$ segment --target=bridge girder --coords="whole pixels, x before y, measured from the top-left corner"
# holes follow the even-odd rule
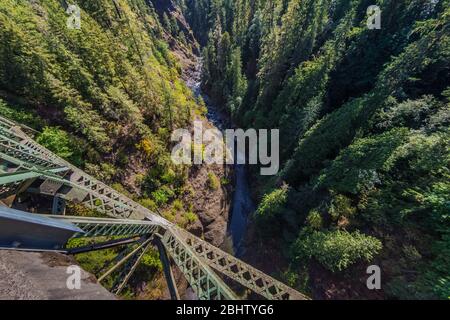
[[[282,283],[206,242],[190,234],[82,171],[38,144],[24,133],[20,125],[0,116],[0,158],[16,166],[12,172],[0,173],[0,200],[5,196],[18,191],[22,185],[29,185],[30,181],[43,180],[40,187],[47,182],[55,188],[47,187],[45,192],[40,188],[33,188],[37,193],[50,194],[68,201],[78,202],[89,208],[96,210],[114,219],[81,218],[60,216],[52,216],[57,219],[64,219],[76,225],[85,231],[84,237],[144,235],[159,236],[167,252],[184,275],[200,299],[238,299],[217,272],[251,290],[264,298],[285,300],[290,299],[307,299],[309,298]]]

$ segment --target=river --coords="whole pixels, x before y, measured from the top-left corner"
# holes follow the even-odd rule
[[[231,237],[233,244],[235,257],[241,257],[245,253],[244,239],[247,229],[249,218],[255,210],[255,206],[252,199],[251,199],[246,167],[245,165],[234,165],[234,191],[231,209],[229,217],[227,234]],[[209,98],[201,89],[201,73],[202,63],[199,58],[196,69],[188,78],[186,82],[188,86],[194,93],[196,97],[201,96],[205,102],[208,110],[207,115],[208,120],[221,131],[234,128],[228,116],[223,113],[213,104]]]

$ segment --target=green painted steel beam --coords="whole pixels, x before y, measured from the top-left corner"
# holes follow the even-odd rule
[[[150,222],[138,220],[126,220],[114,219],[92,218],[65,216],[46,216],[54,219],[71,223],[75,225],[85,232],[82,234],[76,234],[74,238],[85,238],[105,236],[138,236],[149,235],[157,233],[160,227]]]
[[[5,185],[13,183],[25,181],[31,179],[33,179],[44,176],[54,177],[54,175],[58,173],[67,171],[67,168],[58,168],[52,169],[46,171],[32,170],[22,170],[11,173],[6,173],[0,174],[0,185]]]
[[[13,131],[13,128],[18,127],[21,129],[23,129],[34,133],[38,133],[39,132],[32,128],[31,128],[28,126],[18,123],[14,121],[1,116],[0,117],[0,127],[5,128],[9,130]]]
[[[37,163],[30,162],[22,159],[20,159],[17,157],[11,156],[5,153],[0,151],[0,159],[2,159],[18,167],[18,168],[31,169],[37,169],[41,171],[44,171],[48,169],[48,167],[43,166]],[[50,168],[58,168],[58,166],[53,166]],[[65,171],[69,170],[67,167]]]
[[[246,287],[263,297],[270,300],[309,300],[309,298],[266,274],[247,264],[233,256],[179,228],[177,233],[201,260],[213,269]]]
[[[15,132],[8,128],[4,126],[0,125],[0,135],[3,136],[8,137],[8,138],[16,141],[19,142],[22,140]]]
[[[178,235],[176,231],[170,229],[167,230],[162,238],[162,242],[167,251],[173,259],[180,270],[182,271],[190,285],[197,295],[200,300],[237,300],[238,298],[233,292],[213,270],[209,266],[199,259],[195,253]]]
[[[51,168],[60,167],[61,164],[53,162],[41,154],[26,146],[16,141],[4,136],[0,135],[0,152],[1,152],[7,155],[31,164],[38,165],[44,167]]]
[[[185,231],[75,167],[38,144],[21,131],[18,125],[0,116],[0,158],[19,167],[15,173],[0,173],[0,194],[19,192],[33,180],[38,179],[45,180],[41,187],[33,189],[39,193],[48,193],[65,200],[79,202],[87,207],[101,212],[116,219],[80,218],[74,217],[52,216],[57,219],[65,219],[78,226],[86,232],[83,236],[91,237],[106,236],[140,236],[162,234],[161,240],[167,252],[182,272],[200,299],[238,299],[233,292],[216,273],[217,272],[235,281],[268,299],[306,299],[308,298],[269,276]],[[71,174],[64,177],[59,175],[64,172]]]

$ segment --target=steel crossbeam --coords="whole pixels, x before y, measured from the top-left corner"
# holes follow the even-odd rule
[[[6,125],[0,121],[0,135],[7,137],[16,141],[20,143],[21,139],[11,128],[11,127]]]
[[[5,154],[11,157],[22,161],[22,162],[30,164],[30,166],[39,166],[45,168],[52,168],[61,167],[61,164],[56,164],[47,159],[41,157],[37,154],[31,152],[30,153],[31,149],[23,145],[18,142],[8,138],[0,135],[0,152]]]
[[[20,125],[0,116],[0,158],[17,166],[14,172],[0,173],[0,196],[10,196],[28,187],[37,179],[45,180],[39,188],[33,187],[34,192],[50,195],[65,200],[77,202],[103,213],[115,219],[84,218],[59,216],[51,216],[56,219],[65,219],[86,232],[79,234],[74,237],[125,236],[158,236],[169,255],[183,273],[199,299],[237,299],[237,297],[216,272],[221,274],[268,299],[309,299],[278,281],[232,256],[185,231],[87,174],[51,152],[27,136],[21,129]]]
[[[166,231],[165,235],[163,236],[162,241],[167,251],[173,259],[178,267],[183,273],[189,283],[196,293],[198,298],[201,300],[235,300],[238,298],[223,281],[209,266],[199,259],[199,258],[191,248],[178,236],[178,232],[172,229]]]
[[[26,180],[39,178],[44,180],[47,182],[52,182],[56,185],[64,186],[75,192],[70,191],[65,194],[57,193],[57,190],[54,190],[55,195],[63,199],[71,201],[78,200],[84,205],[92,209],[94,209],[107,215],[114,218],[126,218],[142,220],[146,218],[146,214],[138,210],[121,201],[116,197],[112,196],[113,192],[102,190],[94,190],[83,183],[79,184],[63,178],[53,173],[55,173],[67,171],[67,168],[59,168],[51,170],[41,171],[35,169],[18,171],[13,173],[4,174],[0,174],[0,185],[8,185],[12,183],[24,182]]]
[[[145,244],[141,247],[139,249],[132,258],[131,258],[123,269],[116,282],[113,286],[112,291],[114,294],[119,295],[123,290],[127,284],[130,279],[132,275],[139,265],[145,254],[149,249],[153,245],[149,240],[149,243]]]
[[[48,176],[52,177],[58,173],[62,172],[68,169],[64,168],[55,168],[57,169],[46,170],[48,171],[28,170],[21,170],[16,172],[0,174],[0,185],[6,185],[11,183],[22,182],[30,179],[37,178],[43,176]]]
[[[147,221],[133,220],[108,219],[98,218],[70,217],[72,216],[55,216],[53,215],[48,217],[72,223],[84,231],[84,234],[77,234],[73,237],[88,237],[111,236],[139,236],[155,234],[159,230],[159,226]]]
[[[231,279],[250,289],[265,298],[271,300],[306,300],[310,299],[280,282],[229,254],[183,230],[178,231],[185,242],[195,253],[199,257],[210,267],[227,276]]]

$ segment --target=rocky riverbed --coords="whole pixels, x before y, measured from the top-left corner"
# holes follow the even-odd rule
[[[229,164],[222,166],[203,166],[201,170],[211,170],[221,177],[221,180],[229,181],[231,185],[225,186],[221,186],[223,193],[215,194],[204,194],[205,198],[199,200],[199,215],[200,221],[210,227],[205,234],[206,240],[211,241],[217,246],[221,241],[214,237],[219,237],[223,241],[225,236],[229,236],[231,241],[233,252],[236,256],[241,256],[244,252],[244,242],[249,216],[254,212],[255,207],[250,195],[249,185],[245,166],[241,165],[230,166]],[[222,112],[214,105],[206,94],[201,91],[201,73],[202,63],[201,59],[195,58],[195,63],[190,66],[184,76],[186,83],[193,91],[195,95],[203,99],[208,109],[207,118],[204,122],[204,127],[209,128],[216,128],[222,131],[234,128],[234,126],[227,115]],[[225,196],[219,206],[217,196]]]

